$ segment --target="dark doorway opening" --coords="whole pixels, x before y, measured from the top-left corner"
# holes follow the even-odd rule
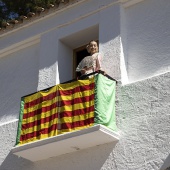
[[[82,46],[84,47],[81,47],[77,49],[74,50],[74,53],[73,66],[74,64],[73,69],[74,69],[73,72],[74,76],[73,74],[73,78],[76,78],[80,76],[82,74],[80,72],[76,72],[76,69],[78,65],[83,58],[87,56],[89,56],[89,54],[86,49],[86,46]]]

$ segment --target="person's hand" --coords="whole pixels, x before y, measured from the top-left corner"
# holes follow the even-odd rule
[[[103,71],[103,75],[107,75],[105,71]]]
[[[86,72],[86,70],[84,69],[81,70],[81,75],[84,75]]]
[[[81,74],[84,75],[86,73],[87,67],[86,65],[81,71]]]

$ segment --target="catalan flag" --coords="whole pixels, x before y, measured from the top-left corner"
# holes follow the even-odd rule
[[[96,124],[100,124],[104,125],[113,130],[116,130],[115,113],[115,81],[109,79],[101,74],[98,74],[91,78],[84,80],[80,80],[68,83],[63,84],[59,84],[46,90],[40,91],[30,95],[21,98],[20,116],[19,117],[18,130],[16,144],[20,145],[39,140],[58,135],[65,133],[83,129],[92,126]]]

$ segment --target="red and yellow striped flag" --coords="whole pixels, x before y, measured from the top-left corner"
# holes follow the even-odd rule
[[[80,80],[75,82],[59,85],[58,88],[60,98],[59,107],[60,122],[61,126],[60,129],[61,133],[68,132],[76,130],[84,129],[85,128],[93,125],[94,123],[94,78],[86,80]]]
[[[115,109],[115,81],[111,80],[101,74],[97,74],[92,78],[85,80],[80,80],[69,83],[61,84],[54,86],[45,91],[40,91],[31,95],[26,96],[21,98],[21,103],[20,116],[18,126],[18,130],[16,144],[20,145],[39,140],[58,135],[64,133],[82,129],[87,128],[96,124],[101,124],[113,130],[116,130]]]
[[[41,91],[31,95],[21,98],[21,104],[20,115],[18,131],[17,140],[17,144],[21,145],[30,142],[50,137],[55,136],[62,133],[69,132],[82,129],[94,125],[94,78],[86,80],[81,80],[69,83],[64,84],[60,84],[53,87],[46,91]]]

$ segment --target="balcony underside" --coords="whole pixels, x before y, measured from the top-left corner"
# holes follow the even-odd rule
[[[64,134],[52,137],[23,145],[14,147],[12,151],[14,154],[34,162],[65,154],[71,153],[80,150],[85,149],[96,146],[112,142],[116,143],[119,139],[119,135],[115,132],[102,125],[95,125],[95,126],[81,130]]]

